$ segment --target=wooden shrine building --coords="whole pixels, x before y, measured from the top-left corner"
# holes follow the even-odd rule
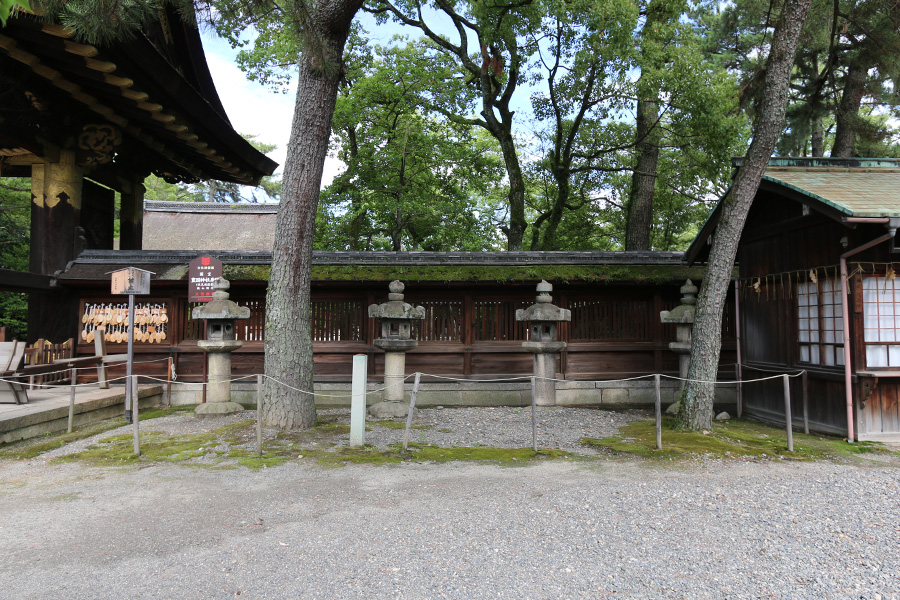
[[[843,434],[862,440],[900,439],[900,283],[895,276],[900,269],[894,235],[900,222],[900,161],[882,159],[772,158],[753,204],[740,241],[737,258],[739,266],[738,295],[741,338],[739,352],[744,378],[801,370],[808,371],[808,417],[811,428]],[[784,421],[781,380],[742,386],[743,410],[758,417]],[[720,213],[717,206],[686,254],[688,262],[703,261]],[[791,379],[794,398],[802,397],[802,379]],[[795,422],[803,422],[802,404],[792,403]]]
[[[142,248],[143,181],[151,172],[171,182],[192,182],[209,179],[253,185],[277,166],[234,131],[222,106],[206,64],[198,29],[183,22],[171,7],[161,11],[158,20],[128,41],[104,46],[81,43],[71,29],[46,23],[21,11],[0,30],[0,89],[4,90],[0,110],[0,175],[31,178],[32,196],[30,274],[0,271],[0,289],[30,292],[29,338],[66,339],[76,328],[78,298],[56,285],[53,276],[86,249],[111,250],[113,245],[116,192],[120,197],[120,247],[128,251]]]

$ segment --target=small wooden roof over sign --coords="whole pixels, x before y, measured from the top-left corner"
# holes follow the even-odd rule
[[[850,217],[900,217],[900,159],[792,158],[772,158],[760,184],[759,192],[771,192],[799,203],[836,221],[843,222]],[[706,246],[717,226],[725,193],[685,254],[687,263],[693,263]],[[734,159],[734,166],[739,167],[743,159]]]
[[[117,295],[145,295],[150,293],[150,276],[153,272],[135,267],[127,267],[119,270],[110,272],[111,278],[111,293]]]

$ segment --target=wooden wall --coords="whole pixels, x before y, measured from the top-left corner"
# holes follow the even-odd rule
[[[818,278],[827,277],[839,281],[838,268],[841,254],[883,235],[886,231],[882,225],[860,225],[851,227],[813,211],[805,216],[801,204],[763,190],[754,202],[740,245],[737,258],[742,279],[762,278],[759,292],[743,287],[740,298],[744,379],[764,377],[773,373],[806,369],[808,373],[808,418],[812,428],[820,431],[847,434],[847,419],[843,366],[811,365],[800,361],[798,335],[797,276],[780,277],[766,281],[764,277],[817,268]],[[860,434],[873,427],[894,426],[898,380],[889,385],[878,384],[863,407],[858,388],[858,378],[854,375],[855,418]],[[782,381],[747,384],[743,389],[744,408],[750,414],[776,421],[784,420]],[[851,362],[854,372],[865,369],[865,346],[862,336],[863,313],[861,277],[858,273],[850,279],[850,316]],[[879,268],[874,263],[893,260],[889,244],[884,243],[849,259],[851,263],[871,261],[865,272],[871,273]],[[791,380],[793,417],[798,427],[803,421],[802,386],[798,378]],[[900,423],[893,431],[900,431]]]
[[[534,285],[476,285],[459,286],[408,284],[405,301],[425,307],[427,318],[414,326],[414,337],[420,341],[417,349],[407,354],[407,371],[474,379],[494,379],[531,375],[533,356],[521,348],[528,328],[515,320],[515,310],[534,303]],[[559,338],[569,344],[560,356],[556,373],[563,379],[608,380],[658,372],[678,375],[678,358],[667,346],[675,337],[674,326],[660,324],[659,313],[679,305],[679,285],[664,286],[616,285],[556,285],[553,302],[572,311],[572,322],[559,326]],[[316,381],[349,381],[353,355],[368,354],[370,377],[378,381],[383,373],[383,353],[372,344],[381,327],[366,315],[368,305],[387,301],[387,286],[382,283],[353,285],[317,283],[312,292],[312,309]],[[164,377],[166,364],[162,359],[173,356],[179,381],[202,381],[205,356],[195,342],[203,337],[202,322],[192,321],[185,291],[170,284],[157,283],[152,297],[138,297],[138,302],[167,305],[170,317],[164,342],[136,344],[136,373]],[[241,305],[251,307],[251,319],[236,325],[237,337],[246,342],[233,356],[233,372],[236,377],[262,372],[265,316],[264,287],[233,281],[230,297]],[[729,303],[725,320],[721,370],[724,378],[733,378],[735,355],[733,303]],[[82,290],[81,308],[111,301],[105,291]],[[78,354],[92,354],[93,346],[79,336]],[[110,353],[125,352],[125,343],[107,345]]]

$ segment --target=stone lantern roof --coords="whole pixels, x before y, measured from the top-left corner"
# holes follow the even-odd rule
[[[212,300],[203,305],[194,308],[191,313],[193,319],[204,319],[227,320],[250,319],[250,309],[247,307],[242,307],[229,299],[229,294],[226,290],[230,289],[230,282],[220,276],[213,285],[214,290]]]
[[[564,309],[552,304],[552,297],[550,293],[553,289],[551,284],[543,279],[537,286],[538,294],[536,298],[536,303],[524,309],[520,309],[516,310],[516,321],[571,321],[571,311],[568,309]]]
[[[403,292],[405,288],[404,284],[398,280],[394,280],[389,285],[389,289],[388,302],[380,304],[373,304],[368,307],[368,313],[370,317],[374,318],[396,320],[416,320],[425,318],[425,310],[423,306],[416,307],[404,302],[404,296]]]

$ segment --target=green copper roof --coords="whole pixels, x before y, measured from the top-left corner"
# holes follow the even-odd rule
[[[900,217],[900,166],[895,161],[890,167],[879,165],[870,167],[866,165],[855,167],[810,167],[806,168],[771,166],[765,172],[764,179],[784,186],[820,202],[852,217]]]

